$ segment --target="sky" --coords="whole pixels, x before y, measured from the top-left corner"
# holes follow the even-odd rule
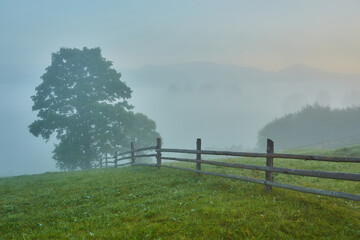
[[[31,111],[32,104],[30,96],[35,94],[35,88],[41,81],[40,77],[51,62],[51,53],[56,52],[62,47],[100,47],[105,58],[112,61],[116,69],[121,72],[149,65],[167,65],[194,62],[210,62],[253,67],[269,71],[278,71],[294,64],[301,64],[331,72],[351,74],[360,73],[360,1],[307,0],[297,1],[276,0],[272,1],[219,1],[211,0],[171,1],[167,0],[141,1],[107,1],[81,0],[75,1],[65,0],[59,1],[37,0],[30,1],[0,0],[0,110],[1,114],[0,141],[1,146],[0,176],[35,173],[54,170],[56,166],[51,159],[52,142],[46,143],[28,133],[27,127],[36,117],[36,113]],[[147,100],[137,96],[136,103],[140,104]],[[143,105],[137,109],[146,109]],[[121,79],[127,81],[126,76]]]
[[[98,46],[102,48],[104,56],[112,60],[120,68],[135,68],[150,64],[180,63],[194,61],[208,61],[221,63],[251,66],[269,70],[277,70],[293,64],[303,64],[334,72],[358,73],[360,64],[360,23],[360,2],[356,0],[352,1],[333,1],[329,0],[307,1],[211,1],[94,1],[38,1],[14,1],[0,0],[1,53],[0,64],[24,64],[48,66],[50,53],[58,51],[60,47],[93,47]]]

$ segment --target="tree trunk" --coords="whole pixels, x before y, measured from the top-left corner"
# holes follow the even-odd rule
[[[91,167],[91,160],[92,156],[91,151],[90,137],[89,135],[85,133],[84,136],[84,156],[83,161],[85,170],[86,169],[90,169]]]
[[[91,162],[89,157],[86,157],[84,160],[85,165],[85,169],[90,169],[91,167]]]
[[[86,112],[81,110],[82,111],[79,111],[83,123],[81,127],[83,132],[82,140],[84,149],[83,164],[85,165],[83,165],[85,169],[90,169],[91,167],[92,154],[91,151],[91,143],[90,130],[91,130],[89,121],[86,116]]]

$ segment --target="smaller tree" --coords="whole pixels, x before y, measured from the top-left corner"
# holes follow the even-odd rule
[[[136,147],[137,148],[141,148],[155,145],[155,143],[154,139],[159,138],[160,134],[156,131],[156,125],[154,121],[150,119],[145,115],[140,113],[137,113],[131,116],[131,118],[132,122],[130,127],[126,129],[126,134],[128,137],[128,141],[133,141]]]

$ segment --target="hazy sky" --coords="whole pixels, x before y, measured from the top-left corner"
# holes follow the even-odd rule
[[[346,73],[360,73],[360,0],[303,0],[299,1],[279,0],[240,1],[196,0],[109,1],[81,0],[63,0],[59,1],[39,0],[0,0],[0,167],[0,176],[41,172],[55,169],[55,164],[51,157],[52,143],[45,144],[42,139],[36,138],[29,133],[27,127],[36,118],[36,113],[31,111],[32,104],[30,96],[35,94],[35,87],[41,83],[40,77],[51,62],[51,53],[56,52],[62,47],[100,47],[105,58],[112,61],[117,71],[124,72],[147,65],[162,65],[202,61],[255,67],[267,70],[276,71],[294,64],[303,64],[333,72]],[[145,96],[144,89],[133,89],[138,109],[147,109]],[[172,123],[173,119],[165,119],[160,111],[158,115],[143,111],[159,123],[159,129],[166,129],[165,121]],[[292,96],[298,99],[304,97],[296,91]],[[125,74],[121,80],[127,81]]]
[[[28,1],[20,1],[0,0],[0,7],[0,64],[38,64],[48,66],[51,52],[55,52],[61,47],[90,47],[101,46],[104,56],[114,61],[115,65],[121,68],[133,68],[149,64],[179,63],[193,61],[211,61],[220,63],[253,66],[269,70],[277,70],[296,63],[308,65],[335,72],[360,73],[360,1],[337,0],[267,1],[215,1],[209,0],[171,1],[167,0],[159,1],[78,1],[67,0],[57,1],[40,0]]]

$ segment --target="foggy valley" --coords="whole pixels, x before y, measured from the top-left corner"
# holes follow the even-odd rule
[[[30,96],[35,95],[35,87],[41,83],[41,78],[51,61],[51,54],[63,47],[100,47],[105,58],[112,61],[114,69],[122,74],[121,81],[126,82],[133,92],[129,101],[134,107],[135,112],[145,113],[149,118],[154,120],[166,146],[193,147],[196,138],[201,137],[205,148],[227,149],[232,146],[240,150],[255,150],[258,131],[272,120],[300,110],[308,104],[318,103],[323,106],[342,108],[359,105],[359,43],[358,24],[351,24],[359,21],[358,3],[354,2],[348,5],[325,1],[297,3],[282,3],[278,6],[264,1],[261,8],[255,3],[231,3],[221,4],[211,1],[184,4],[176,3],[148,3],[118,2],[109,0],[107,4],[87,4],[83,1],[72,2],[72,8],[68,7],[69,1],[58,3],[43,2],[30,5],[20,3],[0,2],[0,28],[4,34],[1,39],[0,72],[1,149],[0,176],[37,173],[56,170],[51,151],[57,142],[53,137],[47,144],[31,135],[28,130],[29,124],[36,119],[36,113],[31,110],[32,103]]]
[[[316,103],[334,108],[344,108],[358,105],[360,101],[359,87],[360,83],[360,75],[332,73],[301,65],[294,65],[279,71],[266,71],[256,68],[220,64],[208,62],[192,62],[182,64],[145,66],[135,69],[118,69],[122,74],[122,80],[126,82],[133,91],[130,101],[135,107],[134,111],[144,113],[156,122],[158,130],[162,136],[166,147],[194,148],[196,138],[202,137],[204,148],[213,149],[227,149],[234,147],[239,151],[253,151],[256,147],[258,131],[269,122],[286,114],[298,111],[307,105]],[[2,78],[8,80],[1,83],[1,100],[12,105],[6,104],[1,105],[2,119],[2,135],[1,142],[4,159],[15,159],[7,164],[6,168],[1,168],[0,175],[5,176],[56,170],[54,162],[50,161],[54,138],[45,144],[41,139],[35,138],[27,131],[27,126],[37,116],[31,110],[31,96],[34,90],[34,83],[40,82],[38,77],[43,72],[39,66],[32,67],[26,71],[14,67],[2,67]],[[9,124],[16,125],[15,129],[8,128]],[[20,151],[17,144],[21,140]],[[22,161],[25,154],[27,161]]]
[[[214,0],[151,1],[109,0],[98,1],[76,0],[48,1],[0,0],[0,239],[273,239],[360,239],[360,0],[249,1],[241,0],[218,1]]]
[[[300,65],[294,65],[280,71],[272,72],[254,68],[205,62],[193,62],[184,64],[142,67],[142,68],[123,72],[124,79],[134,89],[133,98],[135,109],[148,115],[155,119],[166,143],[173,146],[193,147],[195,137],[202,137],[207,147],[227,148],[233,145],[241,145],[245,149],[255,149],[257,133],[264,125],[278,117],[300,110],[308,104],[311,105],[315,103],[334,108],[344,108],[358,105],[360,101],[358,89],[360,82],[360,74],[351,75],[331,73]],[[140,101],[146,98],[146,104]]]

